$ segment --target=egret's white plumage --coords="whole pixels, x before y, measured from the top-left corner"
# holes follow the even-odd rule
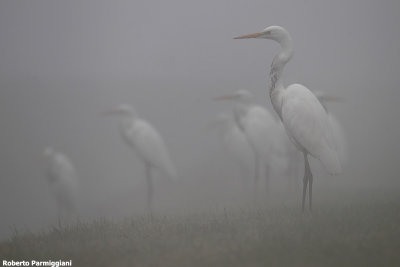
[[[319,100],[323,106],[327,113],[331,127],[332,133],[334,137],[335,145],[336,150],[340,161],[342,166],[347,162],[347,142],[346,137],[341,124],[337,118],[328,108],[328,103],[341,102],[345,101],[344,98],[327,93],[323,91],[313,91],[313,92]]]
[[[281,112],[283,123],[288,134],[302,150],[306,150],[308,154],[320,160],[329,173],[334,174],[341,172],[341,167],[336,148],[335,140],[332,131],[329,118],[325,110],[315,95],[305,87],[299,84],[292,84],[283,93],[283,100]]]
[[[243,90],[238,90],[232,94],[216,98],[219,100],[223,100],[223,99],[235,101],[234,110],[234,116],[237,126],[245,135],[250,146],[253,151],[255,162],[255,188],[257,188],[258,173],[260,164],[265,167],[265,172],[267,187],[268,190],[270,175],[272,172],[272,168],[278,169],[285,168],[287,164],[283,149],[284,148],[283,141],[279,133],[277,122],[273,116],[263,107],[255,104],[254,97],[249,91]]]
[[[285,88],[282,81],[282,76],[283,68],[293,55],[293,47],[290,35],[285,29],[279,26],[270,26],[260,32],[237,37],[234,39],[261,38],[274,40],[280,44],[281,50],[274,58],[271,66],[269,91],[272,105],[282,121],[287,133],[298,148],[303,153],[305,162],[305,173],[303,183],[303,198],[302,205],[303,211],[307,187],[309,185],[309,205],[311,210],[312,196],[312,187],[313,179],[308,160],[308,154],[320,160],[328,172],[332,174],[336,174],[341,172],[341,166],[335,146],[335,142],[328,115],[318,99],[311,91],[302,85],[298,84],[293,84]]]
[[[77,196],[79,183],[77,174],[75,169],[70,159],[63,153],[54,151],[52,148],[49,147],[44,150],[44,154],[46,158],[46,175],[47,181],[52,190],[54,196],[58,206],[59,220],[64,215],[69,216],[76,212],[77,204]]]
[[[239,128],[236,124],[232,117],[226,114],[218,114],[218,115],[211,125],[217,128],[220,140],[226,152],[239,166],[241,173],[242,179],[245,180],[251,175],[254,164],[254,154],[251,148],[245,135]]]
[[[344,166],[348,160],[347,141],[346,136],[341,123],[338,120],[336,116],[332,113],[328,111],[328,115],[330,122],[335,143],[335,147],[337,151],[338,155],[340,161],[342,166]]]
[[[158,169],[163,174],[167,176],[173,181],[177,181],[177,174],[173,163],[168,152],[163,139],[154,127],[148,122],[139,118],[131,106],[127,105],[121,105],[105,113],[105,115],[117,115],[121,117],[120,131],[123,139],[137,154],[145,164],[146,168],[146,178],[148,185],[148,205],[150,210],[152,206],[153,196],[153,183],[151,175],[151,169]]]

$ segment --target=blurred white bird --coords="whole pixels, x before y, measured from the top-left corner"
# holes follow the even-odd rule
[[[265,171],[267,195],[269,195],[269,184],[270,176],[274,171],[273,169],[277,170],[286,168],[287,164],[287,160],[285,156],[283,139],[280,135],[277,122],[273,116],[263,107],[255,104],[254,96],[248,91],[244,90],[238,90],[232,94],[218,97],[215,100],[231,100],[235,101],[234,110],[233,108],[235,122],[237,126],[244,134],[253,152],[254,158],[254,190],[256,194],[258,185],[259,169],[259,164],[263,165]]]
[[[145,167],[145,173],[148,191],[147,194],[147,203],[149,211],[152,211],[153,201],[154,196],[153,181],[151,173],[151,168],[158,169],[163,174],[169,177],[173,181],[177,181],[177,174],[162,137],[151,124],[144,120],[139,118],[131,106],[123,104],[104,113],[104,115],[116,115],[121,117],[120,131],[123,139],[136,153],[144,163]]]
[[[297,147],[303,154],[305,165],[305,172],[303,182],[303,188],[302,209],[304,210],[307,187],[309,185],[309,206],[311,211],[312,205],[312,190],[313,178],[309,164],[308,157],[309,154],[314,157],[319,159],[329,173],[334,174],[339,174],[342,170],[341,165],[336,148],[329,117],[317,97],[308,89],[302,85],[298,84],[293,84],[285,88],[282,81],[282,76],[283,68],[293,55],[293,47],[292,40],[289,33],[283,28],[279,26],[270,26],[260,32],[237,37],[234,39],[245,39],[249,38],[270,39],[279,43],[282,49],[274,58],[271,67],[269,92],[272,104],[275,110],[282,121],[288,134]]]
[[[232,117],[227,114],[221,113],[212,121],[211,126],[217,129],[220,140],[226,152],[239,167],[241,175],[242,181],[245,183],[248,178],[252,174],[254,163],[254,153],[245,135],[239,128],[236,124]]]
[[[77,174],[75,169],[72,163],[68,157],[62,153],[54,151],[52,148],[48,147],[44,149],[44,153],[46,160],[46,175],[47,181],[53,192],[58,208],[58,215],[59,223],[64,219],[69,219],[72,215],[76,213],[77,205],[78,189],[79,183]]]

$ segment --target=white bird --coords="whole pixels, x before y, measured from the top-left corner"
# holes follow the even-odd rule
[[[63,216],[64,215],[69,217],[76,212],[77,204],[77,196],[79,183],[77,174],[75,169],[70,159],[65,155],[63,153],[54,151],[52,148],[48,147],[44,149],[44,154],[46,158],[46,175],[47,181],[53,192],[58,208],[58,218],[60,222]]]
[[[282,141],[277,126],[277,122],[274,118],[265,108],[254,103],[254,97],[249,91],[243,90],[238,90],[232,94],[218,97],[215,100],[231,100],[235,101],[234,110],[233,108],[234,118],[237,126],[245,135],[249,144],[253,151],[254,159],[254,189],[256,194],[258,184],[259,170],[260,162],[264,167],[266,180],[267,194],[269,194],[269,185],[270,175],[273,170],[287,164],[284,154]]]
[[[302,209],[304,210],[307,187],[309,185],[309,206],[311,211],[312,205],[312,192],[313,176],[309,165],[308,154],[319,159],[329,173],[334,174],[339,174],[342,170],[341,165],[335,145],[335,141],[333,136],[329,118],[325,110],[316,96],[308,89],[304,86],[299,84],[293,84],[285,88],[282,81],[282,76],[283,68],[293,55],[293,46],[290,34],[283,28],[279,26],[270,26],[260,32],[237,37],[234,39],[244,39],[248,38],[267,39],[274,40],[280,44],[281,50],[274,58],[271,66],[269,92],[271,101],[274,108],[284,125],[287,133],[300,151],[303,153],[305,165],[305,172],[303,182],[303,186]]]
[[[173,163],[168,152],[163,139],[154,127],[148,122],[138,117],[132,106],[122,104],[115,108],[104,113],[104,115],[117,115],[121,117],[120,131],[123,139],[136,153],[144,163],[145,167],[145,173],[147,184],[147,204],[150,211],[152,210],[154,196],[153,183],[151,172],[152,168],[157,169],[163,174],[169,177],[173,181],[177,181],[177,174]]]
[[[222,113],[218,114],[214,121],[212,121],[211,126],[217,129],[220,140],[226,152],[231,158],[234,162],[238,164],[241,175],[242,180],[244,183],[251,174],[254,163],[254,153],[245,135],[239,128],[236,124],[232,117],[227,114]]]
[[[322,91],[313,91],[314,94],[318,99],[327,112],[331,126],[332,131],[334,138],[335,143],[335,147],[338,153],[339,159],[342,165],[347,161],[347,144],[345,136],[341,125],[338,120],[333,113],[328,111],[327,104],[334,102],[342,102],[345,100],[341,97],[335,96]],[[289,138],[287,138],[287,143],[289,162],[288,176],[289,180],[288,181],[291,189],[297,191],[298,187],[298,176],[300,172],[304,167],[302,163],[303,157],[302,153],[300,152]],[[285,131],[283,124],[282,126],[282,131]]]
[[[344,98],[332,95],[322,91],[313,91],[316,96],[320,101],[327,113],[329,118],[332,130],[333,135],[335,140],[335,147],[338,153],[339,159],[342,165],[343,166],[347,161],[348,156],[347,149],[347,142],[345,134],[343,128],[341,124],[334,114],[327,109],[327,104],[333,102],[341,102],[345,101]]]

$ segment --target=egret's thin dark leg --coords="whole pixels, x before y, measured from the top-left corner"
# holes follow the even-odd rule
[[[308,183],[309,189],[309,207],[311,211],[312,209],[312,191],[313,177],[309,163],[307,154],[304,154],[305,164],[305,178],[309,184]],[[307,185],[305,184],[304,184],[303,191],[303,209],[304,211],[305,194],[306,189]]]
[[[153,200],[153,191],[154,193],[153,187],[153,183],[151,175],[151,166],[149,163],[145,163],[146,172],[147,190],[147,199],[148,211],[152,212]]]
[[[304,211],[305,205],[305,200],[307,191],[307,187],[309,180],[309,174],[308,176],[309,169],[309,165],[307,155],[308,154],[304,153],[305,169],[303,181],[303,187],[302,204],[302,211]]]
[[[309,167],[308,159],[307,161],[308,168],[309,184],[309,207],[311,211],[312,209],[312,189],[313,181],[313,177],[310,166]]]

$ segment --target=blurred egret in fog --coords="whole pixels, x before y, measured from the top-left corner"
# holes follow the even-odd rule
[[[211,124],[212,128],[217,128],[219,138],[226,152],[239,166],[241,174],[242,181],[245,182],[250,174],[251,175],[254,164],[254,153],[244,133],[239,128],[236,124],[232,117],[227,114],[220,113]]]
[[[58,217],[60,221],[64,215],[69,217],[76,212],[77,204],[77,196],[79,183],[77,174],[75,169],[72,163],[68,157],[62,153],[54,151],[52,148],[48,147],[44,149],[44,154],[46,158],[46,175],[47,181],[53,192],[58,208]]]
[[[145,173],[147,184],[147,198],[148,210],[152,210],[154,196],[153,181],[151,173],[152,168],[157,169],[163,174],[169,177],[171,180],[176,181],[177,177],[176,171],[162,137],[150,123],[138,117],[136,113],[132,107],[128,105],[121,105],[104,113],[104,115],[116,115],[121,117],[120,130],[123,140],[134,150],[144,163],[145,167]]]
[[[311,91],[302,85],[298,84],[293,84],[285,88],[282,81],[283,68],[293,55],[293,48],[291,36],[285,29],[279,26],[270,26],[260,32],[237,37],[235,39],[257,38],[274,40],[280,44],[281,50],[274,58],[271,66],[269,92],[272,104],[275,110],[282,121],[287,133],[298,148],[303,154],[305,165],[305,172],[303,182],[303,186],[302,209],[304,210],[307,187],[309,185],[309,207],[312,208],[312,192],[313,176],[309,165],[308,154],[320,160],[328,172],[332,174],[339,174],[342,169],[336,148],[329,117],[327,113],[318,99]]]
[[[255,193],[258,185],[259,168],[260,162],[264,167],[266,180],[267,194],[269,194],[269,185],[270,175],[272,172],[272,168],[278,169],[287,164],[283,149],[284,145],[283,143],[277,127],[277,122],[275,119],[265,108],[254,103],[254,97],[249,91],[243,90],[238,90],[232,94],[218,97],[215,100],[233,100],[235,103],[233,111],[235,121],[237,126],[244,134],[253,152],[254,158],[254,179]]]
[[[341,102],[346,101],[341,97],[332,95],[322,91],[312,91],[317,97],[320,101],[327,113],[329,118],[335,143],[335,147],[338,153],[339,159],[342,165],[347,161],[347,143],[343,128],[341,124],[333,113],[328,110],[327,105],[328,103],[337,102]]]

